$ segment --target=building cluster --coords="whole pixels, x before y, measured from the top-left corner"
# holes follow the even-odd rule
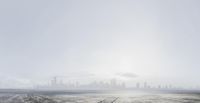
[[[119,81],[115,79],[111,79],[110,81],[94,81],[90,83],[86,84],[81,84],[78,82],[63,82],[62,79],[60,79],[56,77],[53,77],[48,84],[44,85],[38,85],[37,84],[36,89],[53,89],[57,90],[59,89],[64,90],[62,89],[67,90],[79,89],[88,90],[114,90],[118,89],[119,90],[126,89],[143,90],[174,90],[183,89],[185,88],[175,87],[171,85],[161,85],[153,86],[149,84],[146,82],[136,83],[135,86],[130,87],[126,87],[126,86],[125,82]]]
[[[93,89],[95,90],[100,89],[98,90],[105,89],[125,89],[126,87],[126,86],[124,82],[117,81],[116,79],[113,79],[108,82],[104,81],[96,81],[86,84],[81,84],[78,82],[72,82],[74,83],[67,82],[67,83],[62,81],[62,79],[57,79],[59,78],[55,77],[46,85],[37,85],[36,88],[39,89]]]
[[[85,85],[86,89],[88,87],[94,89],[125,89],[126,87],[125,83],[124,82],[120,82],[115,79],[113,79],[108,82],[101,81],[99,82],[95,81],[87,85]]]
[[[173,89],[180,89],[182,88],[174,87],[171,85],[162,85],[152,86],[146,82],[142,83],[138,83],[140,82],[136,83],[136,87],[135,85],[134,89],[159,89],[157,90],[166,89],[164,90]]]

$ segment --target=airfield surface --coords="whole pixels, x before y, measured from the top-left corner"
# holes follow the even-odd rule
[[[71,92],[62,94],[58,94],[54,93],[55,94],[42,93],[38,93],[32,92],[34,93],[28,92],[29,93],[23,92],[19,93],[15,92],[16,93],[6,92],[1,92],[0,95],[0,103],[200,103],[200,95],[195,93],[169,93],[149,92],[108,92],[102,93],[104,92],[98,93],[99,92],[87,93],[88,92],[84,93],[82,92],[80,93],[75,93]]]

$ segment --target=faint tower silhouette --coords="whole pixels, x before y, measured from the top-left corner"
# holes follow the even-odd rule
[[[158,89],[161,89],[161,85],[158,85]]]
[[[76,82],[76,87],[79,87],[80,86],[79,82]]]
[[[122,84],[122,88],[126,88],[126,85],[124,81]]]
[[[138,83],[140,82],[136,83],[136,88],[139,89],[140,87],[140,83]]]
[[[110,82],[112,87],[116,87],[117,86],[117,82],[116,79],[112,79]]]
[[[169,89],[172,89],[173,88],[171,84],[169,85]]]
[[[147,88],[147,82],[144,82],[144,88]]]
[[[52,86],[56,86],[57,84],[57,77],[53,77],[52,81],[51,79],[51,84]]]

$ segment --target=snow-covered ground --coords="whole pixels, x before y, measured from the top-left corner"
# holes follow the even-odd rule
[[[121,92],[117,92],[115,93],[93,93],[79,94],[51,95],[31,94],[21,93],[23,94],[4,93],[0,93],[0,103],[200,103],[200,95],[196,94],[188,94],[180,93],[182,94],[170,93],[130,93],[126,92],[120,93]]]

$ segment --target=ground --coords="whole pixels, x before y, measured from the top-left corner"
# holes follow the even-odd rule
[[[136,92],[132,91],[134,92],[113,92],[107,93],[109,92],[103,93],[104,92],[98,93],[78,93],[74,94],[70,92],[71,93],[61,94],[48,94],[30,93],[0,93],[0,103],[200,103],[200,95],[195,93],[170,93],[150,92]]]

